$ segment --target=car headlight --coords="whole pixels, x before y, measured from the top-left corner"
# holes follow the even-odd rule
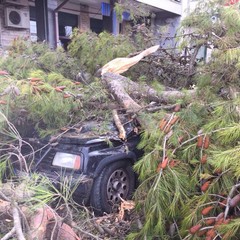
[[[58,166],[72,169],[76,169],[76,170],[80,169],[81,165],[81,157],[78,155],[66,153],[61,152],[57,152],[55,155],[52,163],[54,166]]]

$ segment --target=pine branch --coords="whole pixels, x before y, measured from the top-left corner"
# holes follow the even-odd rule
[[[232,187],[231,191],[229,193],[227,200],[227,204],[224,214],[224,219],[226,219],[229,213],[230,207],[230,202],[233,196],[236,191],[240,186],[240,183],[236,184],[236,185]]]

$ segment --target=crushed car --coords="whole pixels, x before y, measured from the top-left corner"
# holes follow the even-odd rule
[[[99,215],[115,211],[121,201],[131,198],[137,183],[137,177],[132,167],[135,162],[142,156],[143,152],[137,148],[140,139],[140,135],[138,131],[138,122],[134,119],[129,119],[124,116],[121,120],[126,136],[124,140],[119,137],[119,131],[114,121],[108,124],[99,123],[94,121],[90,121],[86,123],[77,125],[73,128],[69,128],[63,133],[55,137],[40,139],[32,138],[28,139],[29,143],[34,147],[34,160],[31,166],[31,172],[39,173],[49,178],[52,182],[57,183],[66,177],[72,178],[71,179],[74,190],[73,197],[76,202],[89,205],[93,208],[95,214]],[[14,168],[19,172],[22,168],[17,161]]]

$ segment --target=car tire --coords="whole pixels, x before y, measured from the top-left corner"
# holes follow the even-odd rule
[[[114,212],[119,209],[119,203],[121,202],[121,198],[126,200],[131,198],[135,188],[135,175],[133,171],[132,166],[127,160],[115,162],[105,167],[99,176],[95,179],[93,184],[92,191],[90,199],[90,203],[96,215],[101,215],[105,213],[109,213]]]

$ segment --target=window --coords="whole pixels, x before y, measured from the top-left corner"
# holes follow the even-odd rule
[[[58,15],[59,33],[59,39],[65,50],[70,40],[70,37],[72,33],[73,29],[78,27],[78,15],[63,12],[59,12]]]
[[[37,29],[36,14],[36,8],[31,6],[30,7],[30,38],[32,42],[33,40],[33,42],[37,41]]]
[[[98,34],[102,32],[103,30],[103,20],[92,18],[90,18],[90,29],[94,32]]]

